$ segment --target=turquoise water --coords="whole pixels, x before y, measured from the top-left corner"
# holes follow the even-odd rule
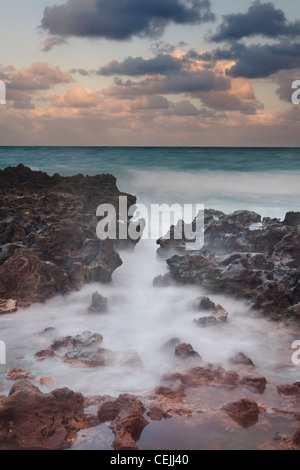
[[[66,175],[80,173],[92,175],[99,172],[113,172],[119,174],[126,168],[141,169],[166,169],[176,171],[191,171],[195,170],[260,172],[273,171],[300,170],[300,148],[223,148],[165,147],[0,147],[0,168],[16,165],[20,162],[33,168],[42,170],[51,174],[57,172]]]
[[[92,175],[100,173],[111,173],[117,177],[119,189],[136,195],[139,202],[148,205],[152,203],[184,203],[203,204],[208,208],[213,208],[229,212],[241,209],[255,210],[265,216],[283,217],[288,210],[299,210],[300,190],[300,148],[243,148],[143,147],[0,147],[0,169],[21,163],[35,170],[45,171],[49,174],[59,173],[64,176],[77,174]]]

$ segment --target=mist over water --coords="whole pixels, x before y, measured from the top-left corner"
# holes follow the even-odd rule
[[[41,305],[34,305],[27,310],[0,317],[0,339],[5,341],[7,349],[7,367],[21,367],[38,376],[52,376],[56,382],[52,388],[67,386],[72,389],[90,395],[150,392],[159,382],[162,374],[175,371],[188,365],[177,360],[173,353],[161,352],[161,346],[171,338],[178,337],[183,342],[191,344],[206,362],[219,363],[228,368],[228,358],[239,352],[243,352],[255,362],[257,371],[265,375],[271,383],[299,381],[299,368],[293,365],[291,359],[291,343],[300,338],[300,331],[291,331],[252,315],[249,306],[228,296],[210,295],[211,300],[229,310],[228,323],[215,328],[200,329],[192,321],[201,315],[195,309],[196,299],[206,294],[200,287],[190,286],[159,288],[153,288],[153,277],[167,272],[166,262],[156,257],[157,246],[154,240],[142,240],[136,247],[134,252],[120,252],[124,264],[114,272],[112,285],[87,285],[80,291],[64,297],[57,297]],[[287,149],[285,168],[282,155],[276,159],[272,170],[252,153],[255,163],[242,165],[246,158],[241,150],[240,163],[237,167],[227,150],[227,169],[212,159],[211,168],[206,164],[196,165],[195,150],[191,150],[192,157],[183,162],[181,152],[171,158],[168,153],[159,167],[158,150],[153,151],[153,164],[148,163],[147,150],[142,161],[139,153],[132,152],[132,160],[123,160],[111,151],[111,161],[107,156],[101,160],[96,150],[87,149],[85,163],[60,161],[54,155],[52,160],[41,160],[42,155],[49,154],[47,149],[41,149],[39,162],[34,151],[31,159],[26,149],[15,151],[12,161],[23,155],[23,163],[33,168],[47,170],[52,174],[60,169],[62,174],[86,173],[91,174],[109,172],[117,176],[119,189],[136,195],[139,203],[143,203],[149,208],[156,203],[204,204],[206,208],[213,208],[228,213],[241,209],[253,210],[264,216],[283,218],[287,211],[299,209],[300,188],[299,183],[299,154]],[[87,330],[104,335],[103,348],[113,351],[113,360],[110,365],[94,369],[81,369],[72,367],[56,357],[38,363],[33,355],[38,351],[49,347],[53,340],[63,336],[80,334]],[[91,314],[86,312],[95,291],[108,298],[108,314]],[[142,364],[140,368],[123,363],[138,354]],[[5,389],[0,393],[8,393],[12,383],[5,380]],[[9,166],[4,162],[7,157],[2,153],[0,157],[1,167]],[[0,374],[3,379],[6,373],[1,365]],[[44,390],[50,390],[45,386],[39,386]],[[171,162],[168,170],[166,161]],[[45,328],[55,328],[46,332]],[[191,362],[191,367],[198,362]]]

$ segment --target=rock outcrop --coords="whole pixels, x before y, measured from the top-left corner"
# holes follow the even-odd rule
[[[75,440],[78,430],[87,428],[88,426],[84,412],[84,398],[80,393],[76,393],[66,388],[55,390],[48,394],[44,394],[27,380],[24,379],[17,382],[12,388],[8,397],[4,397],[0,402],[0,443],[13,443],[17,448],[32,449],[44,449],[54,450],[69,448]]]
[[[113,205],[118,214],[120,196],[126,196],[128,208],[136,203],[136,197],[119,192],[115,177],[109,175],[61,177],[57,174],[51,176],[39,171],[33,171],[21,164],[15,168],[10,167],[0,172],[0,195],[1,199],[0,222],[0,313],[5,313],[4,301],[17,302],[19,307],[27,306],[34,302],[42,302],[58,294],[64,294],[80,288],[87,282],[109,282],[115,269],[122,264],[119,254],[114,249],[114,242],[109,239],[102,241],[97,237],[96,228],[100,219],[96,217],[97,207],[104,203]],[[11,303],[8,311],[14,310],[15,304]],[[126,240],[121,242],[132,245],[131,240]]]
[[[214,211],[207,210],[204,217],[205,237],[205,245],[201,250],[195,253],[189,253],[182,249],[183,238],[178,250],[178,240],[171,240],[159,239],[160,248],[159,252],[164,254],[176,251],[181,253],[173,256],[167,260],[169,272],[166,276],[167,282],[173,281],[183,283],[197,284],[214,293],[229,294],[249,301],[255,309],[276,320],[299,317],[300,291],[300,274],[299,270],[300,252],[300,240],[299,221],[300,213],[287,213],[284,221],[266,218],[261,221],[261,217],[257,214],[246,211],[239,211],[229,215]],[[155,284],[164,285],[164,277],[156,280]]]

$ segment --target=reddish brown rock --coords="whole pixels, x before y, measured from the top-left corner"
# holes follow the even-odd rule
[[[115,450],[137,450],[138,448],[136,444],[140,437],[143,430],[149,423],[144,417],[145,408],[141,402],[136,397],[126,394],[124,394],[119,396],[117,400],[108,401],[99,407],[98,412],[98,416],[100,423],[111,421],[111,428],[115,436],[112,446]]]
[[[166,419],[171,418],[171,415],[162,409],[160,406],[156,405],[151,405],[147,413],[147,417],[148,415],[152,421],[161,421],[162,419]]]
[[[28,381],[24,379],[17,382],[10,391],[9,396],[0,402],[0,442],[3,443],[11,442],[23,448],[30,449],[63,449],[69,447],[74,441],[79,430],[88,427],[85,421],[84,408],[84,397],[79,393],[75,393],[66,388],[55,390],[48,394],[44,394],[35,386]]]
[[[300,396],[300,382],[297,382],[292,385],[281,385],[277,387],[278,392],[282,395],[291,396]]]
[[[231,364],[238,365],[243,365],[255,367],[253,361],[243,353],[239,353],[229,359],[229,361]]]
[[[55,384],[55,380],[52,377],[48,376],[44,376],[39,378],[39,383],[43,385],[52,386]]]
[[[185,387],[181,384],[175,389],[165,386],[160,386],[155,389],[155,393],[169,399],[173,400],[177,400],[177,401],[182,399],[186,397],[185,391]]]
[[[69,363],[75,367],[86,367],[91,368],[104,366],[112,360],[113,356],[112,352],[103,348],[100,346],[104,338],[100,334],[87,331],[82,334],[74,337],[70,336],[59,338],[52,343],[48,349],[35,353],[36,358],[41,361],[51,357],[57,356],[62,358],[63,361]]]
[[[241,400],[234,402],[229,403],[224,406],[223,409],[233,420],[241,426],[246,427],[255,425],[259,419],[260,410],[256,402],[248,399],[241,399]]]
[[[203,367],[196,367],[191,369],[185,374],[176,373],[174,374],[167,374],[162,377],[162,380],[169,382],[176,382],[180,381],[185,387],[190,387],[197,388],[206,385],[212,385],[216,384],[225,385],[236,387],[240,385],[240,380],[239,376],[236,372],[232,371],[225,371],[222,367],[209,364]]]
[[[192,357],[201,359],[200,355],[195,351],[194,351],[193,347],[189,344],[187,344],[183,343],[175,347],[175,355],[184,359]]]
[[[28,379],[30,380],[35,378],[36,376],[32,374],[28,371],[18,368],[10,368],[7,373],[6,378],[9,380],[15,381],[17,380],[24,379]]]
[[[293,437],[293,441],[296,446],[300,448],[300,427],[296,432]]]
[[[255,376],[245,376],[247,377],[243,377],[240,381],[240,384],[251,391],[254,391],[255,393],[262,394],[265,392],[267,381],[265,377]]]

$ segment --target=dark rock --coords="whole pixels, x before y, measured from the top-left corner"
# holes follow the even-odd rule
[[[17,382],[12,388],[8,397],[4,398],[0,403],[0,443],[8,443],[12,442],[25,449],[64,449],[70,447],[74,441],[79,430],[88,427],[85,420],[84,409],[84,397],[79,393],[75,393],[66,388],[55,390],[48,394],[44,394],[35,386],[28,381],[24,379]]]
[[[195,351],[194,351],[193,347],[189,344],[188,344],[183,343],[175,347],[175,355],[180,357],[184,359],[192,357],[195,358],[195,357],[201,359],[200,355]]]
[[[118,399],[105,402],[105,403],[98,408],[98,416],[100,423],[111,421],[111,428],[115,436],[112,446],[115,450],[137,450],[138,448],[136,444],[140,437],[143,430],[149,423],[144,417],[145,408],[141,402],[136,397],[126,394],[122,394]]]
[[[233,420],[241,426],[246,427],[256,425],[259,419],[260,410],[256,402],[248,399],[241,399],[241,400],[234,402],[226,404],[223,409]]]
[[[160,407],[161,406],[155,405],[151,405],[147,413],[147,416],[153,421],[161,421],[162,419],[166,419],[171,418],[171,415],[169,414]]]
[[[168,399],[175,400],[180,400],[186,397],[185,390],[185,388],[183,384],[181,384],[175,389],[165,386],[160,386],[155,389],[155,393],[164,397]]]
[[[97,207],[103,203],[111,203],[118,213],[120,196],[127,196],[128,208],[136,203],[136,197],[119,192],[115,178],[110,175],[99,175],[91,177],[80,175],[65,178],[58,175],[49,176],[45,173],[33,171],[21,165],[16,168],[9,168],[0,171],[1,220],[0,225],[0,296],[5,300],[14,299],[20,308],[35,302],[42,302],[58,294],[64,294],[80,289],[86,282],[110,282],[113,271],[123,263],[113,247],[113,241],[109,239],[102,241],[97,237],[96,228],[99,221],[96,216]]]
[[[172,285],[172,281],[171,277],[168,273],[164,275],[160,275],[154,278],[153,282],[153,286],[156,287],[168,287]]]
[[[267,382],[265,377],[253,376],[246,376],[241,379],[240,384],[244,386],[246,388],[259,394],[263,394],[264,393],[266,388]]]
[[[92,303],[90,307],[88,309],[89,312],[96,313],[103,313],[107,311],[107,303],[108,299],[104,297],[97,292],[94,292],[92,296]]]
[[[168,277],[163,277],[159,282],[169,282],[186,283],[199,285],[214,293],[229,294],[246,300],[251,303],[252,307],[275,320],[281,320],[299,316],[300,292],[300,275],[299,271],[300,251],[299,213],[288,213],[283,223],[276,219],[264,219],[262,223],[259,215],[246,211],[239,211],[229,215],[221,214],[217,216],[210,210],[205,212],[204,218],[205,228],[205,246],[196,253],[188,253],[181,248],[185,243],[184,237],[180,240],[157,240],[161,250],[167,249],[168,253],[175,252],[180,253],[166,259],[169,269]],[[212,317],[202,321],[206,324],[216,324]],[[174,226],[171,235],[175,231]],[[257,223],[261,225],[256,228]]]
[[[291,396],[300,396],[300,382],[297,382],[292,385],[281,385],[277,387],[278,392],[282,395]]]
[[[204,296],[200,299],[198,310],[199,309],[201,312],[202,310],[207,311],[211,311],[215,310],[216,306],[214,302],[209,299],[211,298]]]
[[[293,437],[293,440],[294,444],[300,448],[300,427],[296,432]]]
[[[243,353],[241,352],[229,359],[229,362],[235,365],[242,365],[251,366],[255,367],[253,361]]]
[[[222,306],[218,305],[219,306],[215,306],[211,316],[205,317],[201,317],[198,319],[193,321],[198,325],[196,326],[205,327],[215,326],[221,324],[226,323],[228,318],[228,313]]]
[[[39,352],[35,354],[38,360],[44,360],[50,357],[58,356],[62,358],[63,361],[69,363],[73,366],[78,367],[85,367],[92,368],[107,365],[112,359],[112,355],[111,351],[104,349],[100,346],[103,340],[101,335],[87,331],[80,335],[74,336],[76,337],[69,336],[57,339],[52,343],[48,349]]]

